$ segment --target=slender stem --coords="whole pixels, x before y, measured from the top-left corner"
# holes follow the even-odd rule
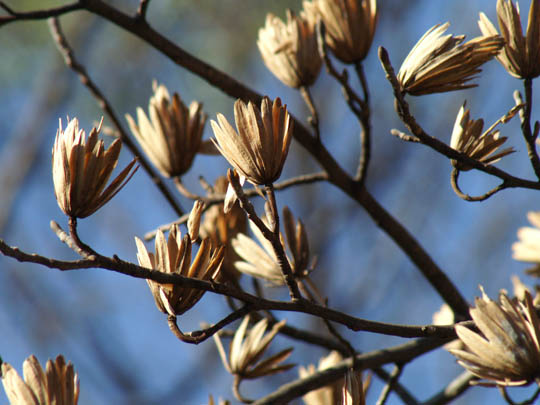
[[[290,296],[293,301],[297,301],[302,299],[300,292],[288,259],[285,252],[280,236],[280,228],[279,215],[277,207],[277,203],[275,197],[274,189],[272,184],[265,185],[265,190],[272,215],[272,233],[271,238],[266,237],[271,243],[279,265],[283,274],[284,280],[289,289]]]
[[[177,317],[169,315],[168,318],[168,326],[178,339],[185,343],[194,344],[196,345],[203,342],[232,322],[241,318],[251,312],[251,306],[246,305],[233,312],[215,324],[205,329],[188,333],[183,333],[179,328],[177,324]]]
[[[534,171],[538,179],[540,180],[540,161],[536,147],[536,141],[537,133],[533,133],[531,129],[531,116],[533,99],[532,98],[532,79],[528,78],[524,79],[525,101],[525,107],[523,112],[521,129],[526,142],[528,155]]]
[[[204,201],[204,197],[202,197],[189,191],[184,185],[180,176],[176,176],[172,179],[179,193],[183,195],[185,197],[191,200],[199,200]]]
[[[140,21],[146,21],[146,16],[150,0],[140,0],[139,5],[139,6],[136,13],[135,18]]]
[[[310,90],[308,86],[302,86],[299,90],[307,106],[310,111],[311,115],[310,119],[308,121],[315,131],[315,135],[316,139],[320,141],[320,130],[319,117],[318,112],[315,106]]]
[[[360,184],[364,184],[366,177],[371,155],[371,114],[369,104],[369,88],[361,61],[354,64],[362,88],[364,97],[362,106],[361,104],[361,114],[359,118],[362,129],[360,137],[361,149],[361,153],[355,178]]]
[[[403,370],[404,365],[400,364],[396,364],[389,379],[381,392],[380,396],[376,404],[379,405],[384,405],[388,399],[390,394],[394,388],[394,386],[399,379]]]
[[[465,371],[453,380],[445,387],[438,393],[431,398],[424,402],[423,401],[423,405],[444,405],[449,403],[459,396],[464,392],[471,387],[471,381],[478,379],[468,371]]]
[[[509,405],[529,405],[534,404],[536,400],[540,395],[540,387],[538,387],[532,397],[523,401],[519,402],[515,402],[509,395],[505,386],[498,386],[498,388],[501,394],[505,400]]]
[[[234,376],[233,387],[233,394],[237,400],[238,400],[243,403],[250,404],[254,402],[253,400],[244,397],[240,392],[240,385],[242,381],[241,377],[237,375]]]
[[[78,62],[61,29],[59,22],[57,18],[51,18],[49,22],[50,31],[59,51],[63,55],[66,65],[75,72],[77,73],[82,84],[86,86],[101,108],[110,119],[118,132],[121,140],[138,160],[141,165],[177,214],[181,216],[183,211],[163,182],[160,177],[134,143],[123,128],[116,114],[108,100],[90,77],[85,67]]]
[[[454,191],[458,196],[464,200],[472,202],[477,202],[484,201],[498,192],[507,188],[506,182],[504,181],[500,184],[494,188],[490,190],[484,194],[479,196],[471,196],[462,192],[459,186],[458,181],[460,170],[454,168],[451,173],[451,185]]]
[[[186,277],[173,273],[165,273],[145,268],[123,260],[115,256],[110,258],[97,253],[89,258],[74,262],[57,260],[34,254],[30,254],[10,246],[0,239],[0,252],[21,262],[29,262],[64,271],[78,269],[100,268],[137,278],[153,280],[161,284],[172,284],[188,288],[193,288],[235,298],[251,306],[253,311],[262,310],[273,310],[303,313],[326,319],[343,325],[354,331],[364,331],[402,337],[413,337],[450,338],[455,339],[456,335],[453,326],[421,325],[422,326],[398,325],[372,321],[354,317],[344,313],[313,303],[308,303],[304,300],[297,302],[285,302],[260,298],[224,284]],[[465,326],[473,325],[472,321],[459,323]]]
[[[69,228],[70,236],[73,241],[78,249],[78,253],[83,253],[83,257],[88,258],[92,256],[97,256],[98,254],[89,246],[81,241],[78,235],[77,230],[77,217],[69,217]]]

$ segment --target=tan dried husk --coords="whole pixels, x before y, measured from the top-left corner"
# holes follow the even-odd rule
[[[239,98],[234,105],[235,120],[238,132],[231,126],[222,114],[218,114],[217,122],[213,121],[211,123],[216,139],[214,143],[221,153],[236,170],[251,183],[261,185],[271,184],[279,178],[288,153],[290,143],[292,136],[293,122],[285,106],[281,106],[281,100],[277,97],[272,104],[268,97],[264,97],[261,103],[261,111],[251,101],[247,105]]]
[[[220,338],[218,334],[213,335],[215,342],[224,365],[228,372],[244,379],[253,379],[282,372],[294,367],[294,364],[280,364],[289,357],[293,349],[288,348],[261,361],[259,361],[278,332],[285,324],[285,319],[275,324],[269,332],[265,335],[268,324],[268,319],[263,319],[258,322],[248,331],[247,330],[250,318],[248,314],[244,319],[236,331],[229,348],[229,356],[227,356]]]
[[[236,253],[232,246],[232,240],[239,233],[246,233],[247,229],[247,218],[245,213],[236,201],[228,212],[224,213],[224,203],[216,204],[210,207],[205,213],[201,226],[200,233],[202,238],[210,238],[214,246],[225,246],[224,260],[219,280],[222,281],[228,280],[233,282],[239,278],[241,274],[233,264],[241,258]],[[225,194],[228,186],[228,180],[224,177],[218,177],[211,192],[213,194]]]
[[[320,71],[322,64],[322,60],[319,54],[315,29],[316,21],[316,16],[302,12],[297,16],[291,11],[287,9],[287,21],[284,22],[271,13],[267,14],[265,27],[259,30],[257,44],[264,62],[268,69],[280,80],[289,87],[296,88],[313,85]]]
[[[78,120],[74,117],[63,131],[61,119],[52,152],[52,171],[55,195],[59,206],[66,215],[75,218],[84,218],[92,214],[104,205],[120,191],[130,179],[137,169],[135,165],[136,159],[129,163],[115,179],[105,188],[108,180],[117,163],[121,148],[121,142],[117,138],[107,149],[103,141],[98,139],[101,123],[98,128],[93,127],[87,138],[84,130],[79,128]]]
[[[143,267],[167,273],[171,273],[207,281],[217,279],[220,272],[224,256],[224,247],[215,248],[209,238],[203,239],[196,255],[192,262],[192,242],[189,234],[182,237],[177,225],[172,225],[167,241],[162,231],[158,230],[155,243],[156,253],[149,253],[140,238],[135,238],[138,251],[137,256],[139,264]],[[156,305],[161,312],[173,316],[181,315],[194,306],[202,297],[205,291],[173,284],[161,284],[151,280],[147,281],[155,301]]]
[[[311,2],[304,1],[303,6],[307,14],[315,14],[319,15],[324,23],[326,32],[325,41],[336,57],[343,62],[348,64],[360,62],[367,56],[374,36],[378,18],[378,13],[376,0],[314,0]]]
[[[144,151],[159,171],[166,177],[180,176],[189,170],[197,153],[203,148],[202,136],[207,116],[203,112],[201,103],[193,101],[188,108],[182,101],[177,93],[170,97],[167,87],[153,83],[154,93],[149,102],[149,119],[141,107],[137,107],[137,122],[127,113],[126,118],[132,132]]]
[[[486,380],[479,383],[485,385],[516,386],[529,384],[534,381],[540,382],[540,323],[530,293],[526,290],[524,300],[516,303],[509,299],[504,293],[500,294],[500,303],[491,300],[484,294],[483,298],[475,300],[476,308],[470,309],[470,314],[481,333],[476,333],[462,325],[455,325],[456,332],[465,345],[467,350],[450,350],[458,359],[458,363],[480,378]]]
[[[466,102],[461,107],[457,115],[451,139],[450,146],[455,149],[465,154],[471,158],[477,160],[486,165],[494,163],[498,161],[505,156],[515,152],[513,148],[509,147],[495,153],[504,143],[508,137],[500,137],[500,132],[494,128],[501,122],[507,122],[520,110],[521,106],[514,107],[511,111],[499,120],[484,132],[483,131],[484,122],[482,119],[474,120],[470,118],[470,110],[465,109]],[[458,161],[452,160],[452,165],[459,170],[463,171],[467,171],[473,168]]]
[[[79,394],[79,383],[78,376],[74,371],[73,365],[70,363],[66,364],[63,356],[59,355],[54,361],[48,360],[46,364],[46,370],[44,371],[35,356],[32,355],[23,362],[23,371],[24,381],[15,370],[7,363],[3,363],[1,368],[2,374],[2,381],[8,399],[11,405],[77,405]]]
[[[531,79],[540,75],[540,3],[536,0],[531,0],[530,5],[526,35],[523,35],[519,11],[519,8],[510,0],[497,0],[497,17],[501,33],[505,41],[505,45],[497,57],[499,61],[508,72],[513,76],[519,78],[527,78]],[[497,30],[484,13],[480,13],[480,18],[478,22],[479,27],[484,35],[489,36],[498,34]]]
[[[436,25],[428,30],[416,44],[403,62],[397,76],[402,92],[414,95],[420,95],[458,90],[474,87],[477,85],[469,82],[481,71],[480,66],[488,61],[498,54],[504,43],[504,39],[497,35],[488,37],[477,37],[466,43],[463,43],[465,36],[443,35],[450,23],[446,23],[442,25]]]

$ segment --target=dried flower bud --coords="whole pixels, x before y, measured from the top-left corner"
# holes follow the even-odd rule
[[[200,200],[195,201],[195,202],[188,218],[187,225],[188,232],[192,241],[196,241],[199,236],[199,231],[201,220],[201,216],[204,209],[204,202]]]
[[[526,36],[523,35],[518,4],[514,5],[511,0],[497,0],[497,16],[502,35],[505,41],[504,47],[497,57],[499,61],[503,66],[512,76],[523,79],[527,78],[531,79],[540,75],[540,3],[536,0],[531,0],[528,21]],[[479,27],[483,34],[487,36],[498,35],[497,30],[484,13],[480,13]]]
[[[260,185],[270,184],[279,178],[287,155],[292,135],[293,122],[287,111],[286,106],[282,106],[279,97],[273,103],[265,96],[262,101],[260,111],[251,101],[246,105],[241,99],[237,100],[234,105],[235,119],[238,132],[230,125],[225,117],[221,114],[217,115],[218,122],[212,121],[211,124],[216,138],[214,142],[221,153],[240,174],[252,183]]]
[[[239,233],[245,233],[247,229],[247,218],[245,213],[236,202],[226,214],[223,209],[224,204],[217,204],[210,207],[205,214],[201,226],[200,233],[202,238],[210,238],[214,246],[225,246],[225,256],[221,272],[219,273],[226,279],[236,279],[242,274],[235,269],[234,262],[241,260],[232,247],[232,239]],[[224,194],[228,187],[228,180],[224,177],[219,177],[216,181],[211,193]]]
[[[307,14],[317,14],[321,17],[326,29],[326,42],[336,57],[343,62],[348,64],[355,63],[362,61],[368,53],[371,46],[376,27],[378,17],[376,0],[314,0],[310,2],[305,1],[303,4]]]
[[[310,256],[309,244],[306,230],[301,220],[299,219],[295,226],[295,219],[292,213],[288,207],[284,205],[283,212],[283,220],[286,238],[293,260],[292,268],[295,274],[299,274],[303,272],[307,272],[310,266],[309,262]]]
[[[59,206],[66,215],[75,218],[84,218],[92,214],[104,205],[122,189],[137,169],[132,169],[136,162],[136,158],[117,176],[104,191],[105,186],[113,170],[116,166],[121,148],[121,141],[117,139],[106,149],[103,141],[98,139],[101,123],[97,129],[93,127],[87,138],[83,129],[79,129],[79,121],[75,118],[69,122],[67,127],[63,131],[61,119],[52,152],[52,170],[55,194]]]
[[[322,64],[322,60],[319,54],[315,30],[316,18],[313,14],[307,14],[302,11],[298,17],[291,11],[287,9],[287,23],[272,14],[267,14],[265,27],[259,30],[257,45],[265,64],[272,73],[287,86],[295,88],[313,85],[320,71]]]
[[[196,154],[200,151],[203,144],[202,139],[206,116],[202,111],[202,104],[194,101],[190,104],[189,109],[175,92],[171,98],[167,89],[164,85],[158,85],[154,82],[154,95],[150,98],[149,107],[149,120],[141,107],[137,108],[137,122],[127,113],[126,118],[132,132],[139,143],[152,162],[165,177],[179,176],[188,171],[191,166]]]
[[[481,72],[480,66],[497,55],[504,43],[503,39],[499,36],[477,37],[466,43],[462,43],[466,36],[441,35],[448,29],[449,23],[441,25],[436,25],[426,32],[413,48],[404,61],[397,76],[402,92],[414,95],[419,95],[458,90],[474,87],[477,85],[468,83],[477,74]]]
[[[516,260],[535,264],[536,266],[526,271],[531,275],[538,276],[540,275],[540,212],[534,212],[530,211],[527,215],[528,220],[534,227],[522,227],[518,230],[517,234],[519,241],[514,243],[512,246],[513,254],[513,258]]]
[[[70,363],[66,364],[63,356],[59,355],[54,361],[48,360],[46,364],[46,370],[44,371],[35,356],[31,355],[23,362],[23,369],[24,381],[12,366],[7,363],[3,363],[1,369],[2,382],[8,399],[12,405],[47,405],[51,404],[76,405],[78,401],[79,393],[79,383],[78,376],[74,371],[73,365]]]
[[[255,277],[262,278],[268,281],[275,286],[281,286],[285,284],[280,265],[271,243],[264,236],[256,225],[250,221],[249,224],[251,230],[260,245],[255,242],[255,240],[240,232],[232,241],[232,245],[236,253],[245,261],[239,261],[235,263],[237,270]],[[300,279],[308,276],[309,249],[307,245],[307,239],[302,225],[298,225],[297,233],[293,233],[294,237],[288,237],[290,249],[293,254],[293,259],[292,261],[287,254],[287,259],[295,278]],[[283,237],[280,232],[280,241],[284,245]],[[292,215],[285,221],[294,221]],[[289,232],[295,227],[289,223]]]
[[[351,369],[346,373],[345,379],[342,390],[342,398],[341,405],[366,405],[365,397],[367,390],[369,386],[369,381],[365,386],[362,382],[362,377],[361,373],[358,373]]]
[[[525,292],[525,299],[516,304],[504,294],[500,294],[500,303],[490,300],[484,293],[482,298],[475,299],[476,308],[470,309],[470,314],[481,333],[476,333],[462,325],[456,325],[455,329],[458,336],[466,346],[466,350],[450,350],[458,359],[458,363],[480,378],[487,380],[484,385],[514,386],[528,384],[534,381],[540,382],[540,323],[529,292]]]
[[[332,405],[340,403],[342,393],[341,389],[345,380],[341,379],[331,384],[309,392],[303,396],[304,405]],[[342,356],[336,351],[332,351],[326,356],[320,359],[318,365],[317,370],[313,364],[311,364],[306,367],[300,366],[299,369],[299,376],[303,379],[312,375],[316,372],[325,370],[338,364],[343,360]]]
[[[164,234],[159,230],[156,235],[155,247],[156,253],[149,253],[140,238],[135,238],[138,251],[137,256],[140,266],[166,273],[172,273],[207,281],[216,280],[219,274],[224,255],[224,248],[213,249],[210,239],[203,239],[196,256],[191,263],[192,243],[188,234],[183,239],[177,225],[170,228],[168,240],[166,240]],[[155,301],[156,305],[161,312],[173,316],[180,315],[193,307],[203,296],[204,291],[192,288],[183,287],[173,284],[161,284],[151,280],[147,281]]]
[[[253,379],[282,372],[295,366],[292,364],[280,364],[288,358],[293,349],[289,348],[282,351],[261,361],[259,361],[273,339],[279,331],[285,324],[285,320],[275,324],[268,334],[264,335],[268,325],[268,319],[263,319],[256,324],[246,333],[249,322],[249,314],[243,320],[237,330],[231,343],[228,358],[218,333],[213,335],[215,342],[224,365],[228,372],[244,379]]]
[[[501,122],[507,122],[509,118],[505,120],[506,116],[499,120],[487,130],[482,133],[484,123],[482,119],[474,120],[470,118],[470,111],[465,109],[466,103],[461,106],[457,116],[452,134],[450,146],[455,149],[480,162],[486,164],[491,164],[496,162],[505,156],[516,151],[511,147],[507,148],[495,153],[499,148],[507,139],[507,137],[499,137],[500,132],[494,128]],[[471,170],[473,168],[462,163],[452,160],[452,165],[457,169],[463,171]],[[518,110],[511,112],[512,116],[516,114]]]

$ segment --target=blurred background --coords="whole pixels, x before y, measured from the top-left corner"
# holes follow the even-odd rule
[[[0,357],[21,372],[23,359],[34,353],[42,363],[60,353],[73,362],[81,380],[80,404],[206,404],[210,395],[231,399],[232,377],[226,373],[211,339],[197,347],[179,342],[168,329],[166,317],[156,309],[146,282],[98,269],[62,272],[0,256]],[[469,203],[458,198],[449,187],[450,163],[424,146],[402,142],[389,134],[392,128],[404,129],[393,109],[392,94],[377,57],[377,46],[385,46],[397,71],[405,56],[424,32],[437,23],[451,22],[449,32],[471,38],[480,34],[476,24],[480,10],[495,22],[495,0],[379,1],[380,15],[373,46],[364,64],[372,97],[373,151],[367,186],[383,206],[406,226],[472,303],[482,284],[492,298],[502,287],[511,290],[510,275],[517,274],[531,286],[535,281],[523,275],[526,265],[511,260],[511,247],[519,227],[527,225],[526,212],[540,209],[537,192],[507,189],[483,203]],[[51,175],[51,152],[59,118],[77,117],[87,132],[103,114],[86,88],[65,65],[51,38],[46,21],[14,23],[0,28],[0,237],[24,250],[68,261],[78,257],[49,230],[51,219],[67,227],[67,219],[56,205]],[[311,249],[319,259],[313,278],[334,308],[366,319],[403,324],[429,324],[442,302],[409,260],[355,203],[331,185],[315,183],[278,193],[278,206],[288,205],[307,226]],[[279,82],[264,66],[255,43],[268,11],[284,18],[286,6],[299,12],[302,1],[219,0],[181,1],[163,0],[150,3],[148,17],[150,24],[182,48],[272,98],[280,96],[296,116],[305,120],[308,112],[299,94]],[[135,37],[86,12],[75,12],[59,19],[76,55],[120,115],[134,114],[138,105],[146,110],[154,79],[180,94],[185,103],[198,99],[211,120],[220,112],[232,120],[233,100],[190,73],[185,71]],[[134,239],[177,217],[142,169],[110,203],[89,218],[78,222],[81,239],[101,253],[137,262]],[[447,94],[408,98],[414,115],[427,132],[448,143],[459,107],[466,98],[473,118],[481,118],[489,125],[513,107],[512,91],[523,86],[494,61],[485,65],[478,88]],[[312,91],[321,119],[322,141],[348,172],[355,172],[359,149],[359,125],[347,107],[337,83],[323,71]],[[431,397],[463,370],[445,350],[437,350],[406,366],[400,380],[420,401]],[[183,331],[198,329],[202,321],[214,323],[229,312],[224,298],[207,293],[195,307],[178,320]],[[518,118],[501,128],[517,151],[496,165],[519,177],[534,178],[519,129]],[[199,156],[183,180],[190,190],[203,195],[197,178],[202,174],[211,183],[229,167],[222,157]],[[270,350],[295,346],[291,361],[300,365],[316,363],[326,351],[279,336]],[[352,333],[339,328],[357,349],[365,352],[406,342],[402,339],[367,333]],[[320,170],[312,159],[294,141],[281,179]],[[296,368],[286,374],[242,384],[245,396],[260,397],[298,376]],[[472,195],[482,194],[498,183],[482,173],[462,173],[462,189]],[[456,400],[456,404],[503,403],[496,389],[474,388]],[[325,331],[324,324],[313,318],[297,314],[275,313],[296,327]],[[68,4],[49,0],[19,0],[6,2],[18,11]],[[131,14],[136,11],[138,0],[116,0],[109,3]],[[374,404],[384,383],[375,377],[366,402]],[[284,289],[266,289],[268,298],[287,299]],[[515,389],[510,392],[517,401],[531,395],[529,389]],[[125,148],[118,167],[123,167],[132,157]],[[191,207],[190,201],[176,195],[185,211]],[[533,117],[538,118],[536,105],[540,100],[534,96]],[[388,404],[402,403],[393,393]],[[251,284],[245,275],[242,282],[249,291]],[[521,5],[526,19],[529,1]],[[213,136],[207,124],[204,139]],[[353,86],[360,89],[355,76],[351,74]],[[0,402],[7,401],[2,390]]]

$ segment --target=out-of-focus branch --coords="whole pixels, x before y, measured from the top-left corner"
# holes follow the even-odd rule
[[[466,390],[471,387],[470,382],[478,379],[472,374],[468,371],[465,371],[453,380],[441,391],[426,401],[421,404],[426,405],[444,405],[449,403],[462,394]]]
[[[403,364],[396,364],[391,374],[389,379],[381,392],[379,399],[377,401],[376,405],[384,405],[389,397],[389,396],[402,373],[404,366]]]
[[[54,8],[25,12],[17,12],[10,8],[4,1],[0,1],[0,9],[4,10],[9,15],[5,16],[0,16],[0,26],[19,20],[40,20],[58,16],[74,11],[84,9],[84,1],[79,1],[66,5]]]
[[[85,67],[76,59],[73,51],[69,45],[66,38],[61,29],[59,22],[57,18],[51,18],[49,22],[51,33],[59,51],[63,55],[66,65],[78,74],[81,83],[85,85],[97,102],[100,107],[111,120],[117,131],[121,140],[138,159],[140,164],[148,174],[152,180],[177,214],[181,216],[183,211],[157,173],[152,167],[144,155],[140,151],[124,129],[112,107],[112,106],[95,83],[90,77]]]
[[[347,371],[353,367],[357,371],[372,368],[379,367],[385,364],[396,362],[406,363],[415,358],[439,347],[450,341],[450,339],[419,339],[400,345],[382,350],[378,350],[356,356],[354,361],[350,358],[328,369],[316,372],[308,377],[286,384],[282,386],[271,394],[254,402],[254,405],[265,405],[286,403],[304,395],[310,391],[330,384],[343,377]]]

